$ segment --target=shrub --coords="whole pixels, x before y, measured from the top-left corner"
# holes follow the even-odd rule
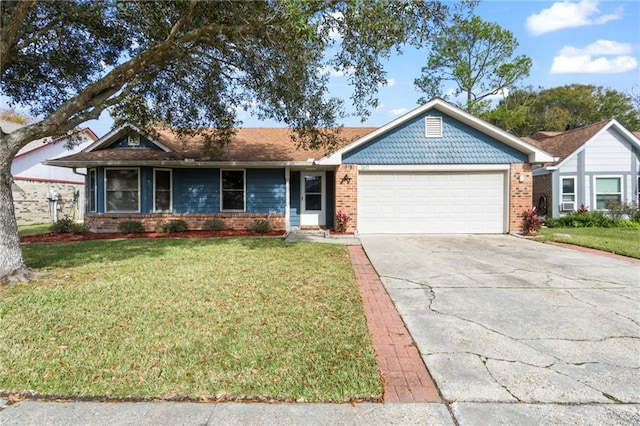
[[[88,232],[88,226],[83,223],[76,222],[66,215],[64,218],[60,219],[53,223],[51,225],[49,228],[51,232],[56,233],[70,233],[79,234]]]
[[[335,226],[336,233],[337,232],[343,233],[346,232],[348,224],[351,218],[350,217],[347,213],[340,209],[339,209],[336,215]]]
[[[253,224],[249,226],[248,230],[254,233],[267,233],[271,231],[272,227],[268,220],[264,219],[257,219],[259,220],[255,220]]]
[[[577,212],[579,214],[584,214],[589,213],[589,211],[588,207],[585,206],[584,203],[582,203],[579,208]]]
[[[188,224],[183,220],[171,220],[164,223],[160,226],[161,231],[165,233],[175,233],[184,232],[188,230]]]
[[[215,218],[217,219],[212,219],[208,220],[205,222],[203,227],[205,230],[214,231],[218,231],[224,229],[224,225],[223,220]]]
[[[119,223],[118,224],[117,228],[119,232],[127,234],[134,233],[141,233],[145,231],[144,226],[141,221],[133,220],[126,220]]]
[[[538,217],[536,207],[529,207],[523,214],[523,220],[522,231],[524,235],[537,235],[538,230],[541,226],[541,222]]]
[[[599,211],[591,211],[593,212],[577,213],[571,213],[560,217],[547,219],[547,226],[551,228],[560,227],[572,227],[576,228],[587,227],[598,227],[609,228],[618,227],[620,223],[620,220],[609,216]]]

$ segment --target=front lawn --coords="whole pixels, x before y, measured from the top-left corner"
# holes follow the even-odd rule
[[[44,224],[27,225],[23,225],[18,227],[18,232],[20,236],[27,236],[45,234],[50,232],[51,223],[42,223]]]
[[[24,244],[25,261],[41,275],[36,281],[0,288],[0,391],[72,397],[167,399],[265,399],[315,401],[379,400],[382,396],[382,389],[355,279],[344,246],[302,243],[290,244],[274,239],[237,238],[233,239],[146,239]]]
[[[586,227],[584,228],[544,228],[540,229],[541,239],[545,241],[553,241],[571,244],[598,249],[635,258],[640,258],[640,229],[634,228],[608,228]]]

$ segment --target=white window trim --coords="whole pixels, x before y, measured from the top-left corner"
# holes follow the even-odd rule
[[[608,211],[607,209],[597,209],[597,194],[598,196],[597,187],[597,179],[604,178],[615,178],[619,179],[620,185],[620,192],[618,193],[620,196],[620,201],[624,203],[624,181],[623,176],[619,175],[598,175],[593,177],[593,206],[593,210]]]
[[[247,184],[246,175],[246,169],[220,169],[219,180],[220,180],[219,185],[220,191],[219,189],[220,199],[220,212],[246,212],[246,188]],[[243,207],[241,210],[235,209],[223,209],[223,187],[222,189],[223,182],[222,173],[229,171],[241,171],[243,174]]]
[[[141,193],[140,187],[141,179],[140,172],[140,168],[134,167],[109,167],[104,169],[104,211],[107,213],[140,213]],[[107,200],[108,184],[108,180],[107,176],[109,170],[136,170],[138,175],[138,185],[137,189],[138,193],[138,201],[137,210],[133,211],[125,210],[109,210]]]
[[[441,138],[443,135],[443,121],[442,117],[438,116],[426,116],[424,120],[425,130],[425,138]],[[433,131],[435,126],[436,132]]]
[[[574,200],[573,201],[573,207],[572,211],[577,211],[577,177],[575,176],[561,176],[560,179],[560,202],[561,206],[565,202],[563,197],[565,194],[563,190],[564,190],[563,180],[568,179],[574,180],[573,181],[573,186],[574,190],[573,195]]]
[[[97,182],[97,169],[93,168],[88,170],[89,195],[88,198],[88,211],[93,213],[97,212],[98,208],[97,197],[98,193]],[[91,177],[93,174],[93,189],[91,182]],[[92,209],[92,203],[96,207]]]
[[[172,169],[160,168],[154,168],[153,171],[153,211],[160,213],[167,213],[173,211],[173,188],[172,173]],[[169,210],[165,210],[159,211],[156,206],[156,172],[158,171],[169,172]]]

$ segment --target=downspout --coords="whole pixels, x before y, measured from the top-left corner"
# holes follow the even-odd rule
[[[86,178],[87,174],[84,174],[77,171],[77,167],[73,167],[72,170],[73,173],[78,175],[83,176]]]

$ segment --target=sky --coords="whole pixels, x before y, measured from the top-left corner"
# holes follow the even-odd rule
[[[484,20],[495,23],[512,32],[520,44],[514,55],[524,54],[532,58],[533,64],[529,77],[517,85],[550,88],[576,83],[608,87],[619,91],[640,93],[640,1],[591,0],[553,1],[483,0],[474,12]],[[428,52],[427,47],[420,49],[406,47],[401,55],[395,55],[385,62],[387,85],[379,88],[379,105],[364,122],[358,117],[347,117],[342,124],[346,126],[363,126],[380,127],[418,106],[417,101],[423,95],[414,87],[414,80],[420,76],[421,68],[425,65]],[[352,91],[342,73],[331,72],[330,83],[330,96],[344,99],[347,113],[354,112],[350,102]],[[93,120],[84,124],[101,137],[110,131],[113,123],[106,111],[99,120]],[[274,122],[257,120],[241,110],[238,115],[243,127],[272,127],[280,125]],[[453,88],[444,86],[445,93]]]

